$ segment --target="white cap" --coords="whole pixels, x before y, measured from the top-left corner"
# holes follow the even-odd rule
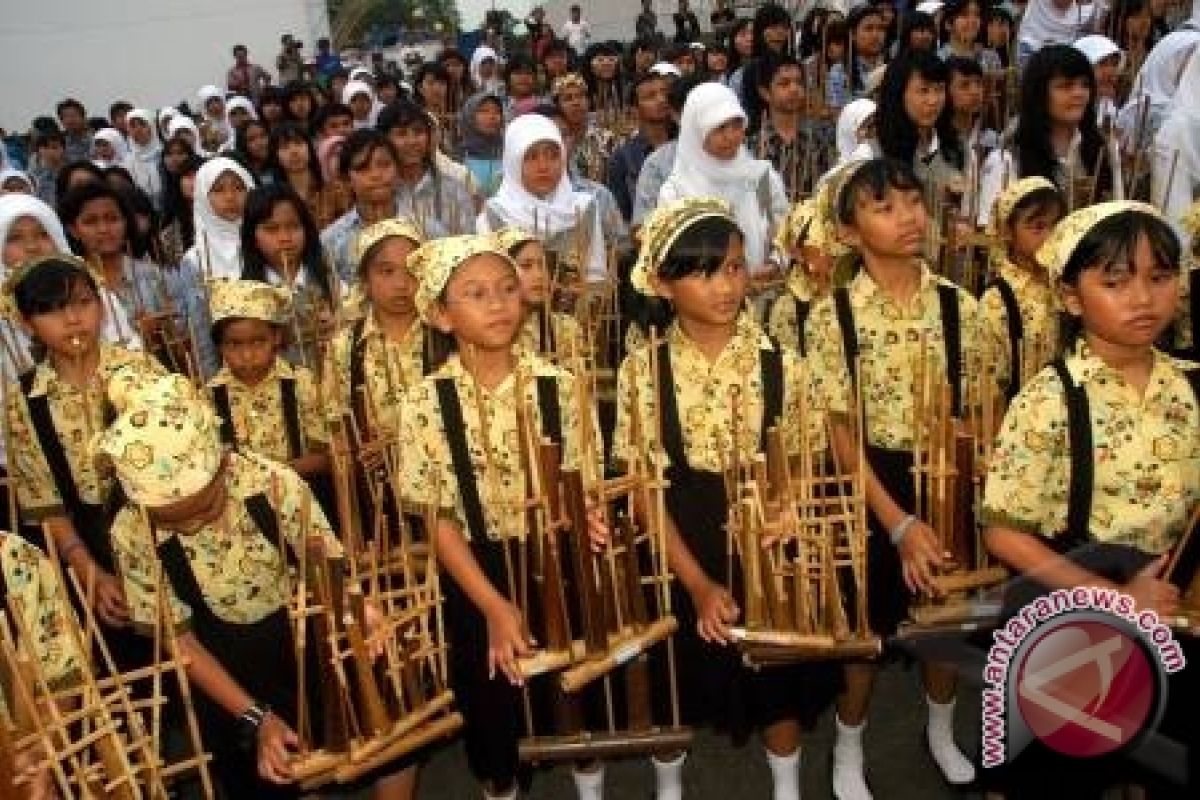
[[[682,73],[675,65],[669,62],[658,62],[650,67],[649,72],[656,75],[665,76],[681,77]]]
[[[1073,47],[1085,55],[1093,66],[1113,55],[1120,55],[1121,51],[1118,45],[1108,37],[1097,34],[1082,37],[1073,43]]]

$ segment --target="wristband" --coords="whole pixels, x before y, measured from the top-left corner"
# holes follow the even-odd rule
[[[890,530],[889,535],[892,544],[897,547],[901,544],[911,528],[917,521],[916,515],[908,514],[903,520]]]
[[[237,716],[235,725],[237,733],[238,744],[245,750],[252,752],[256,746],[259,729],[271,711],[270,707],[265,704],[255,701],[250,707]]]

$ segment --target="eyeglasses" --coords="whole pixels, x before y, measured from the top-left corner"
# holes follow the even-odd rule
[[[446,305],[460,304],[485,307],[495,302],[501,304],[507,303],[518,297],[520,293],[520,285],[514,282],[491,288],[480,286],[473,286],[464,290],[456,296],[447,298]]]

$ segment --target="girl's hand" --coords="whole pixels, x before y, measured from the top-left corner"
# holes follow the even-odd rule
[[[366,641],[370,655],[374,660],[384,654],[388,633],[385,615],[376,603],[368,600],[364,605],[364,622]]]
[[[485,613],[488,631],[488,671],[489,679],[494,679],[498,667],[513,686],[522,686],[524,681],[517,663],[518,659],[530,656],[536,643],[526,629],[524,621],[518,609],[511,603],[505,600],[497,603],[495,607]]]
[[[587,497],[587,507],[588,537],[593,553],[601,553],[609,546],[611,539],[611,531],[606,522],[603,508],[597,505],[593,498]]]
[[[260,776],[265,780],[277,784],[286,784],[293,780],[290,762],[291,752],[299,749],[299,740],[297,736],[283,720],[274,713],[268,713],[258,728],[258,767]]]
[[[930,526],[917,519],[911,526],[897,548],[902,562],[903,579],[912,593],[923,593],[930,596],[940,596],[941,592],[934,580],[936,571],[944,565],[946,558],[942,551],[936,534]]]
[[[97,567],[95,575],[93,609],[102,621],[113,627],[124,627],[130,623],[129,611],[125,598],[121,581],[112,574]]]
[[[697,612],[697,629],[701,638],[707,642],[725,645],[732,643],[733,639],[730,625],[738,619],[741,610],[725,587],[710,580],[692,599]]]
[[[1167,563],[1168,558],[1167,554],[1163,554],[1137,573],[1123,588],[1126,593],[1133,597],[1138,609],[1153,610],[1161,617],[1173,614],[1179,606],[1180,594],[1178,587],[1160,577],[1160,573]]]

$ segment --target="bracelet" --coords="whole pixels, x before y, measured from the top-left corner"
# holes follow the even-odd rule
[[[245,711],[240,714],[238,718],[241,723],[257,730],[271,712],[271,709],[265,704],[256,701]]]
[[[889,532],[889,537],[893,545],[898,547],[902,542],[911,528],[917,521],[916,515],[909,514]]]

